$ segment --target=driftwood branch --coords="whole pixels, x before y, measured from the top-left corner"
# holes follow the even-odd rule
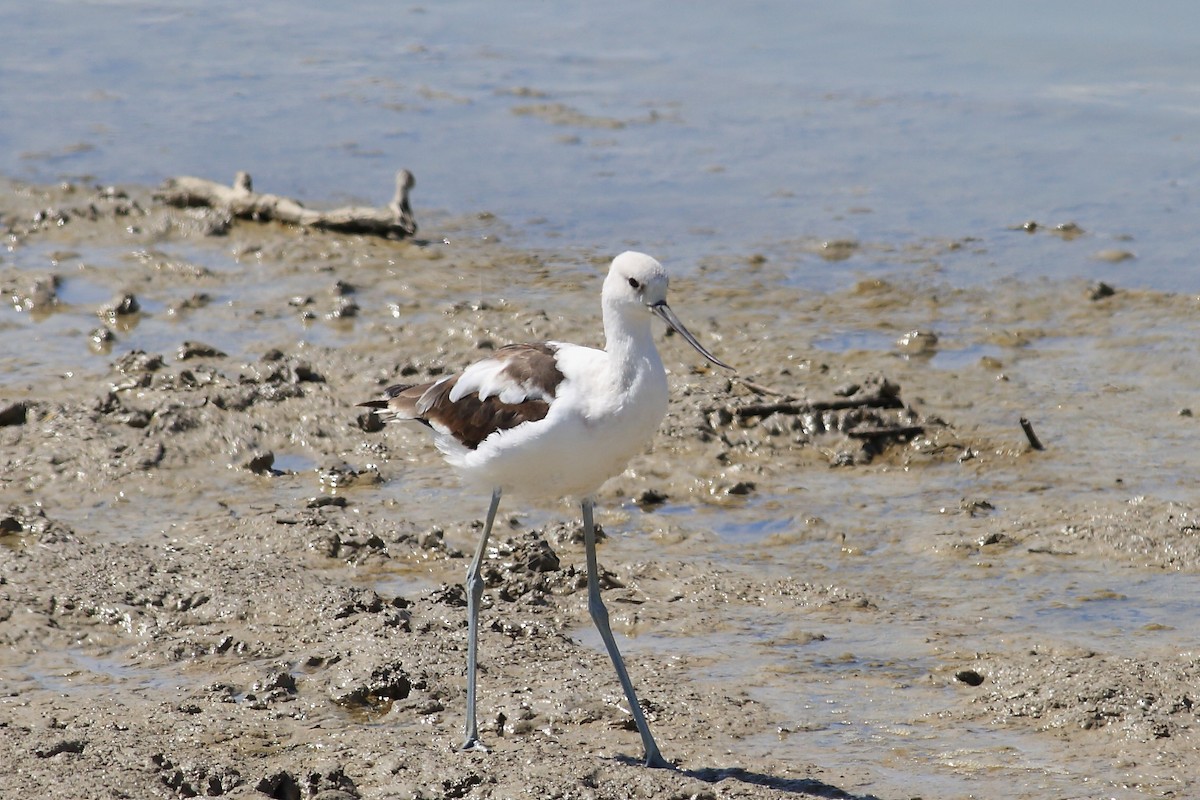
[[[160,201],[178,207],[209,207],[225,211],[235,217],[259,221],[275,221],[307,227],[350,233],[360,233],[395,238],[408,238],[415,234],[417,225],[409,204],[409,193],[416,183],[413,175],[405,169],[397,172],[394,197],[387,207],[346,207],[323,211],[306,208],[298,201],[277,195],[253,192],[251,176],[245,172],[238,172],[232,187],[200,178],[184,176],[168,179],[154,197]]]
[[[742,420],[758,417],[765,417],[776,413],[795,415],[824,411],[833,411],[857,408],[892,409],[903,408],[904,404],[889,387],[874,392],[864,393],[843,399],[822,401],[790,401],[748,404],[731,409],[734,416]]]

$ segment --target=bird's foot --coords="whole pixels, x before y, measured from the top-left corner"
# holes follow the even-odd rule
[[[468,736],[459,749],[464,752],[468,752],[491,753],[490,749],[476,736]]]
[[[676,768],[674,764],[666,760],[657,749],[646,753],[644,765],[649,768],[657,768],[673,770]]]

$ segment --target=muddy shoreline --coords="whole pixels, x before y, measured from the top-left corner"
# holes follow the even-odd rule
[[[598,497],[607,602],[652,726],[675,771],[646,770],[611,665],[589,633],[575,508],[508,505],[489,571],[481,641],[480,708],[492,754],[456,753],[464,702],[465,603],[460,583],[487,498],[462,496],[419,428],[376,431],[355,405],[400,376],[435,376],[508,341],[551,337],[597,344],[599,278],[611,253],[572,265],[477,234],[490,220],[420,220],[454,246],[297,231],[156,205],[146,188],[43,187],[2,183],[0,282],[12,306],[3,316],[5,382],[0,389],[0,748],[5,796],[74,797],[967,797],[1077,797],[1192,796],[1199,786],[1200,660],[1194,607],[1200,558],[1191,472],[1197,375],[1186,341],[1197,298],[1132,290],[1098,293],[1087,280],[962,289],[937,284],[936,259],[962,243],[922,243],[910,280],[865,278],[846,291],[814,296],[789,282],[785,267],[757,257],[701,263],[673,284],[673,304],[692,330],[746,380],[715,374],[669,337],[660,345],[672,380],[672,407],[659,439]],[[827,405],[873,392],[896,395],[898,408],[864,411]],[[1047,447],[1034,453],[1016,421],[1027,414]]]

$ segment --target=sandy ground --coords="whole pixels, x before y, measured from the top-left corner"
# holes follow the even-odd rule
[[[670,336],[660,345],[672,374],[673,408],[657,442],[599,495],[607,598],[635,682],[672,771],[642,768],[639,741],[607,658],[590,636],[575,509],[502,506],[503,528],[490,559],[481,644],[480,707],[490,754],[456,752],[464,714],[465,599],[460,583],[487,498],[461,496],[419,427],[378,429],[356,404],[402,376],[421,378],[456,368],[505,341],[549,337],[596,343],[596,296],[607,256],[569,265],[504,245],[492,220],[438,220],[455,246],[311,234],[156,206],[147,193],[4,184],[0,216],[9,241],[0,283],[15,309],[5,315],[0,421],[0,774],[4,797],[965,797],[1194,796],[1200,787],[1196,737],[1200,674],[1194,606],[1200,547],[1190,472],[1197,379],[1185,337],[1196,298],[1048,283],[968,290],[936,286],[936,254],[964,243],[934,242],[892,257],[914,263],[912,282],[864,280],[842,293],[811,297],[763,259],[706,264],[676,285],[672,305],[702,342],[740,369],[736,379],[709,370]],[[871,699],[879,724],[868,732],[826,719],[810,693]],[[1033,452],[1015,420],[1029,412],[1048,449]],[[898,409],[839,403],[869,396],[901,398]],[[741,539],[721,527],[728,521],[763,535]],[[1067,621],[1028,612],[1043,599]],[[1107,613],[1142,615],[1116,630]],[[1069,603],[1053,599],[1063,585],[1080,587]]]

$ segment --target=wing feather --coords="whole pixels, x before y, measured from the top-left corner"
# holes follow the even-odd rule
[[[461,373],[423,384],[399,384],[388,388],[383,399],[366,402],[360,405],[376,409],[385,420],[400,419],[417,420],[453,437],[466,448],[475,449],[492,433],[544,418],[564,377],[557,364],[557,346],[549,344],[509,345],[498,349],[492,357],[471,365]]]

